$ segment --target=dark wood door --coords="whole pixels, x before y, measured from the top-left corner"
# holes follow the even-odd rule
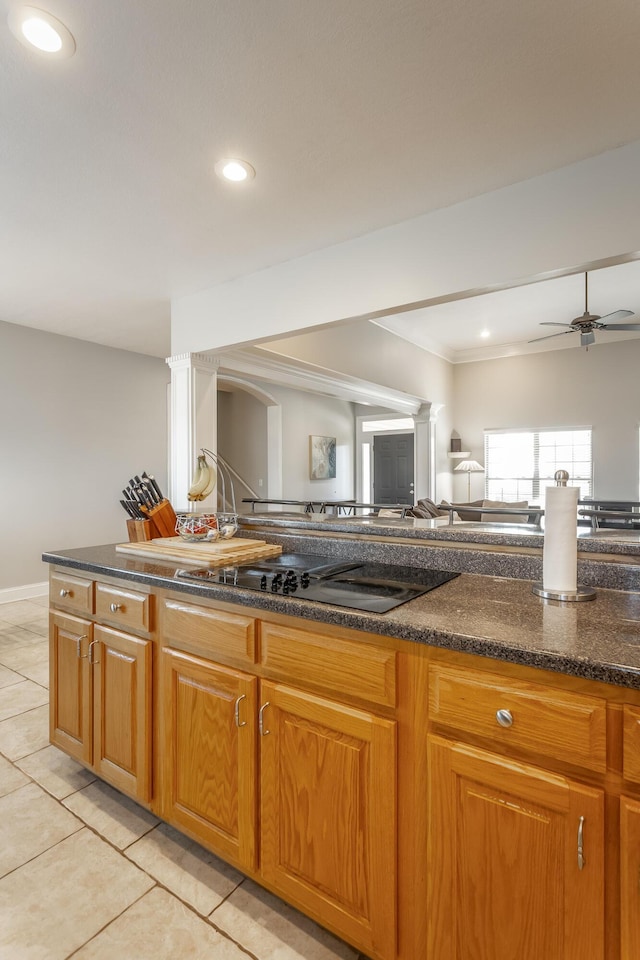
[[[378,504],[414,504],[414,434],[398,434],[374,436],[374,466],[373,471],[374,483],[373,490],[374,502]]]

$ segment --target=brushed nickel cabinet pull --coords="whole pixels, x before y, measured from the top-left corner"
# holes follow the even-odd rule
[[[234,713],[235,723],[238,728],[242,727],[246,725],[246,721],[240,721],[240,704],[242,700],[246,699],[246,695],[240,695],[235,702]]]
[[[81,645],[83,640],[88,638],[86,634],[76,638],[76,653],[78,659],[84,659],[88,657],[81,655]]]
[[[89,644],[88,653],[88,660],[90,665],[94,665],[100,662],[93,659],[93,648],[95,644],[99,643],[99,640],[94,640]]]
[[[70,597],[72,594],[70,590],[65,588],[61,588],[59,592],[60,597],[63,598]]]
[[[111,612],[115,613],[122,609],[122,605],[118,603],[113,602],[110,604],[110,608]]]
[[[584,843],[583,830],[585,817],[581,816],[579,820],[577,839],[577,857],[578,869],[582,870],[586,864],[586,861],[584,855]]]
[[[508,709],[499,709],[496,713],[496,717],[497,723],[501,726],[505,728],[511,727],[513,723],[513,717],[511,713]]]
[[[266,736],[271,732],[264,727],[263,715],[266,708],[270,705],[270,701],[266,701],[261,707],[259,713],[259,732],[261,736]]]

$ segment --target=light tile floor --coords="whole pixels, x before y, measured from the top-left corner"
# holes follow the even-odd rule
[[[0,605],[0,959],[7,960],[228,960],[361,960],[357,952],[269,893],[95,777],[48,742],[48,614],[46,598]]]

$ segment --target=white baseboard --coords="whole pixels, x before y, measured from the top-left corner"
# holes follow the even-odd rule
[[[0,589],[0,605],[4,603],[12,602],[44,596],[48,593],[49,585],[48,581],[38,583],[28,584],[16,587]]]

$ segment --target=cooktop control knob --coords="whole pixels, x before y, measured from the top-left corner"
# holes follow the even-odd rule
[[[260,584],[260,589],[266,591],[267,587],[267,578],[266,574],[261,575]]]
[[[309,585],[310,579],[308,571],[304,571],[301,575],[300,580],[300,584],[302,588],[307,588]]]

